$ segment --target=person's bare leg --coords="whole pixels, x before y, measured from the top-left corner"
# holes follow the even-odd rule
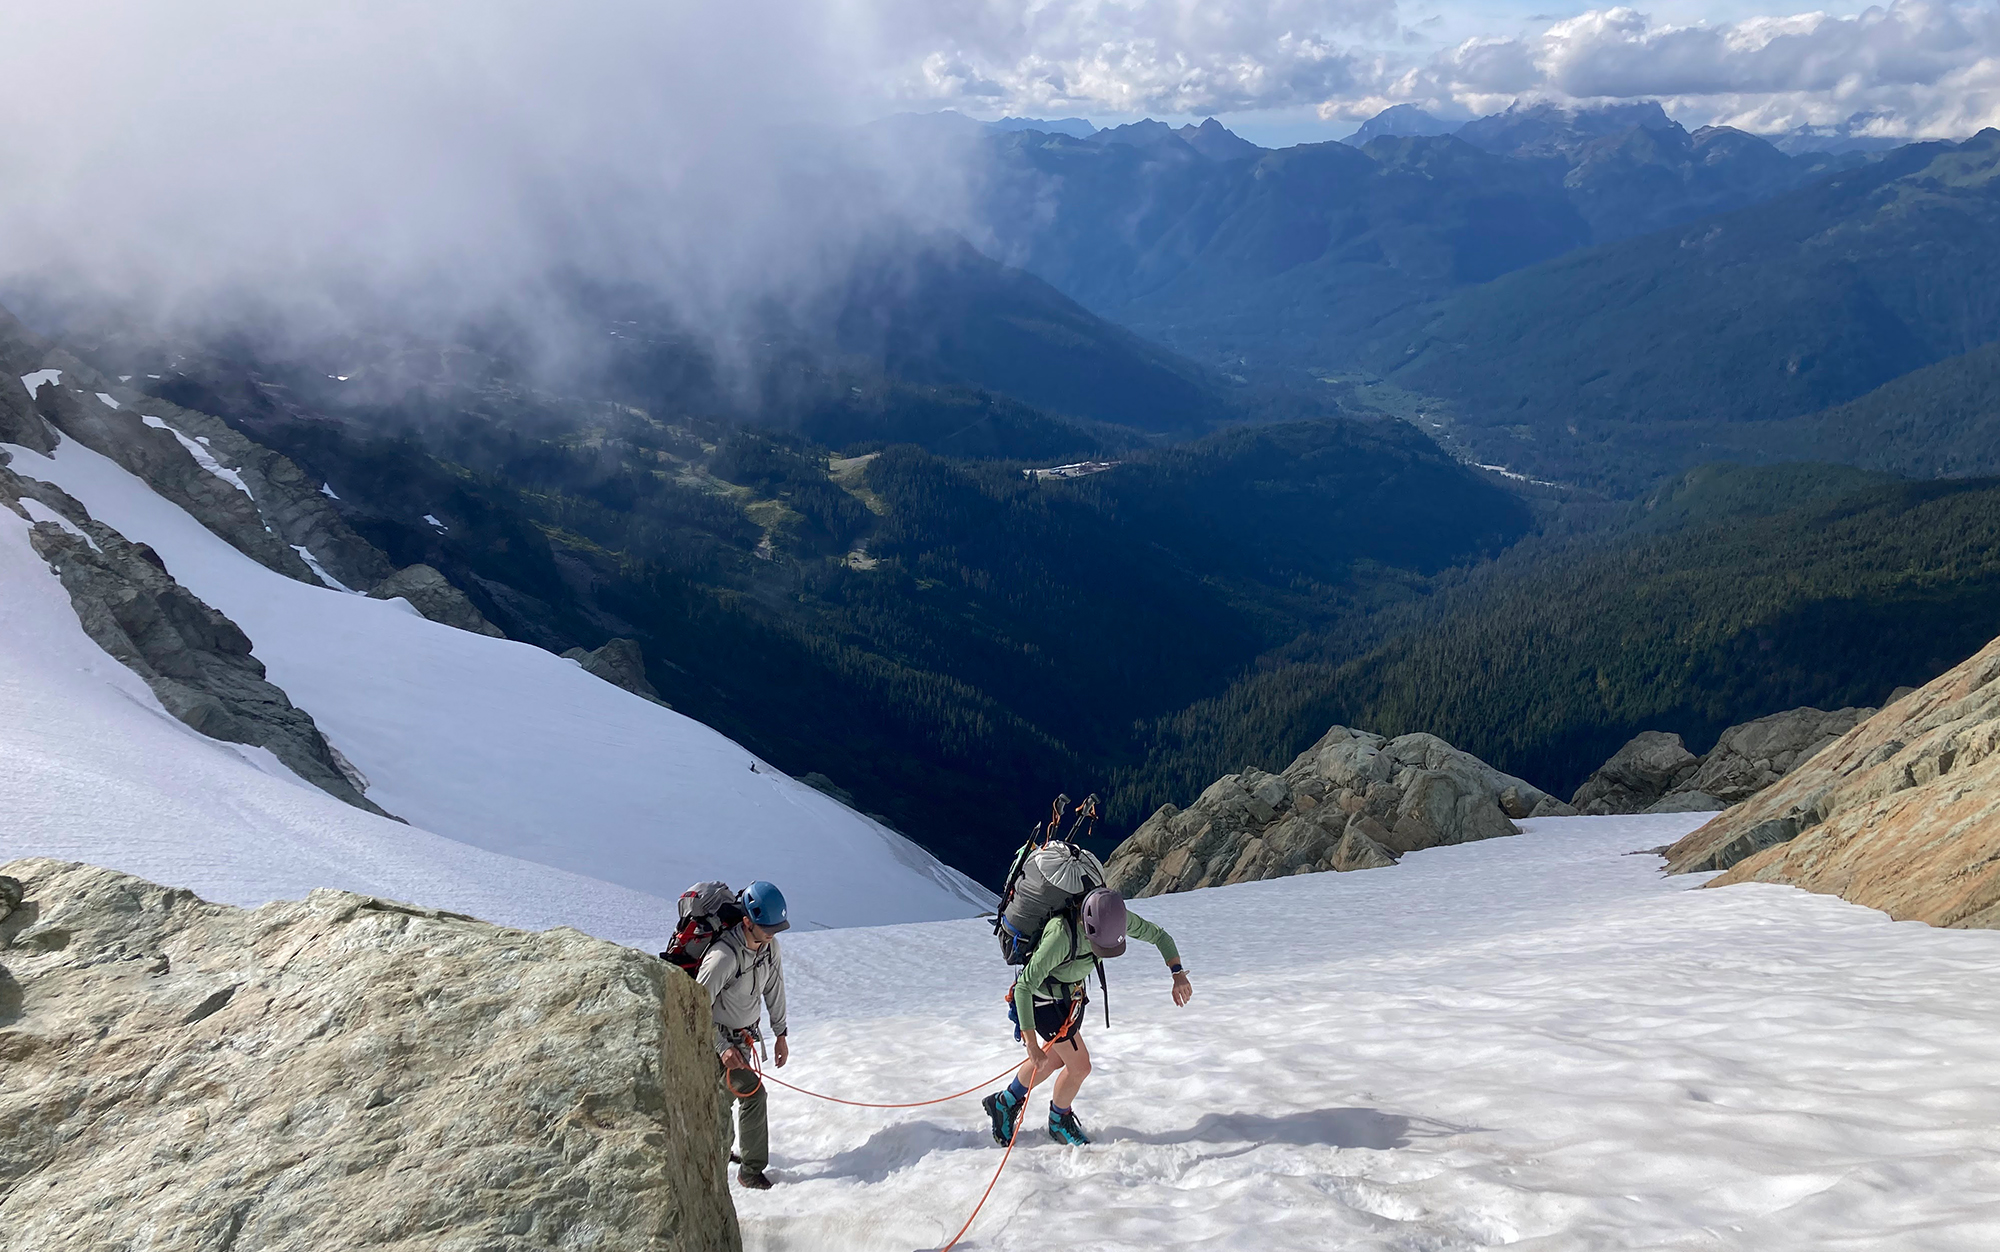
[[[1038,1068],[1032,1060],[1024,1060],[1014,1076],[1025,1087],[1033,1087],[1044,1081],[1065,1064],[1055,1045],[1044,1049],[1042,1061]]]
[[[1060,1058],[1063,1072],[1056,1078],[1051,1100],[1059,1108],[1070,1108],[1080,1088],[1091,1071],[1091,1058],[1079,1035],[1049,1050]]]

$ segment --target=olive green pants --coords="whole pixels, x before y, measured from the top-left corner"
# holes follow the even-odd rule
[[[729,1071],[724,1069],[718,1079],[718,1095],[725,1154],[740,1139],[738,1150],[743,1170],[761,1172],[769,1165],[769,1133],[765,1090],[760,1083],[752,1096],[738,1096],[729,1087],[731,1079],[738,1090],[750,1086],[755,1076],[746,1070]],[[740,1106],[740,1122],[733,1112]]]

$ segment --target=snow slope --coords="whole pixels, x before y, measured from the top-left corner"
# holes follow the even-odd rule
[[[417,826],[463,844],[668,899],[701,878],[770,878],[785,889],[800,928],[972,916],[991,897],[899,835],[772,769],[720,733],[590,676],[575,664],[528,645],[479,636],[431,623],[401,601],[381,601],[286,579],[245,557],[115,463],[69,439],[50,458],[13,446],[15,471],[58,484],[126,537],[153,545],[177,580],[242,626],[272,679],[313,716],[327,737],[370,781],[369,798]],[[244,865],[242,882],[211,876],[206,895],[249,904],[326,884],[314,862],[290,862],[293,849],[274,837]],[[115,840],[77,843],[65,854],[162,879]],[[49,848],[0,831],[0,852]],[[563,920],[606,935],[587,915]],[[502,908],[480,914],[502,921],[518,915]],[[654,932],[669,928],[665,904]]]
[[[1075,1107],[1098,1143],[1064,1150],[1040,1135],[1047,1096],[1034,1096],[1028,1129],[966,1249],[1402,1249],[1419,1252],[1483,1248],[1991,1252],[2000,1235],[2000,933],[1932,930],[1822,896],[1756,885],[1707,892],[1659,875],[1657,857],[1624,854],[1672,841],[1704,815],[1528,821],[1525,836],[1412,854],[1393,870],[1299,876],[1139,902],[1138,910],[1176,934],[1194,979],[1196,1000],[1174,1010],[1165,973],[1143,945],[1111,965],[1112,1031],[1093,1007],[1086,1036],[1098,1064]],[[786,948],[794,1062],[781,1076],[804,1087],[861,1100],[909,1100],[947,1093],[995,1073],[1013,1056],[1000,998],[1007,978],[983,925],[959,922],[788,937]],[[775,1191],[736,1194],[750,1250],[934,1249],[960,1225],[999,1161],[975,1098],[903,1112],[843,1108],[779,1089],[772,1095]]]
[[[661,901],[650,895],[472,847],[356,810],[297,780],[267,750],[223,744],[191,731],[164,711],[143,681],[84,636],[67,594],[28,542],[28,523],[0,508],[0,861],[37,854],[105,864],[164,883],[190,887],[205,898],[243,903],[300,897],[315,887],[332,887],[414,901],[533,929],[569,924],[630,943],[646,943],[667,929]]]

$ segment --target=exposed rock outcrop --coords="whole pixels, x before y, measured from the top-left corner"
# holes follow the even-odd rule
[[[7,1247],[185,1250],[350,1248],[732,1252],[740,1246],[721,1150],[706,1002],[690,980],[657,959],[564,929],[535,934],[349,893],[327,891],[245,912],[107,870],[46,859],[0,865],[25,885],[26,901],[0,928],[0,1203]]]
[[[75,356],[33,334],[0,309],[0,369],[15,379],[45,370],[60,371],[57,379],[42,381],[21,414],[15,388],[0,386],[0,442],[13,442],[48,455],[55,448],[59,431],[135,474],[246,555],[290,577],[317,584],[324,581],[363,592],[394,572],[391,561],[350,527],[319,488],[292,460],[250,439],[216,417],[183,408],[104,377]]]
[[[1382,868],[1412,850],[1515,834],[1514,818],[1572,814],[1570,806],[1427,733],[1393,739],[1336,725],[1280,775],[1251,769],[1217,780],[1185,811],[1165,804],[1116,849],[1106,864],[1110,885],[1133,898],[1307,872]]]
[[[563,654],[566,659],[574,660],[588,672],[604,680],[662,706],[670,707],[650,682],[645,673],[643,654],[637,640],[619,637],[592,651],[576,647]]]
[[[110,655],[142,677],[169,713],[199,732],[216,739],[265,747],[302,779],[355,806],[388,816],[362,793],[364,783],[329,745],[308,713],[293,706],[283,690],[269,682],[246,634],[234,623],[176,582],[150,547],[129,542],[115,530],[94,520],[79,502],[53,486],[17,474],[0,463],[0,503],[31,523],[30,542],[62,582],[86,634]]]
[[[37,411],[34,399],[16,377],[0,378],[0,442],[22,446],[46,455],[54,450],[58,436]]]
[[[232,467],[252,494],[264,523],[295,553],[301,548],[311,555],[315,576],[323,572],[341,585],[355,591],[368,591],[397,571],[386,555],[352,529],[320,483],[287,457],[246,436],[221,419],[198,411],[181,408],[157,397],[132,394],[127,406],[158,417],[181,433],[205,446],[221,465]]]
[[[434,567],[424,564],[416,564],[395,572],[368,592],[371,597],[384,600],[402,597],[427,619],[474,633],[504,639],[504,632],[492,625],[465,594]]]
[[[1709,753],[1698,757],[1687,749],[1679,734],[1644,731],[1626,744],[1578,789],[1570,803],[1584,814],[1614,814],[1718,811],[1748,798],[1774,784],[1876,711],[1867,707],[1828,711],[1805,707],[1763,717],[1725,730]]]
[[[202,465],[184,443],[169,424],[149,424],[137,409],[107,405],[95,394],[54,382],[42,382],[36,394],[37,411],[59,432],[111,460],[143,480],[159,495],[182,508],[225,541],[266,567],[304,582],[319,582],[302,557],[268,527],[250,491]],[[216,467],[233,474],[236,468],[215,459]]]
[[[2000,680],[2000,639],[1971,659],[1876,714],[1775,785],[1684,838],[1667,851],[1670,873],[1728,869],[1712,886],[1751,880],[1788,883],[1940,926],[2000,928]]]

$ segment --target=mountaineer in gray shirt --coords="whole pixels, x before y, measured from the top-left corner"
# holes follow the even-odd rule
[[[742,921],[718,934],[702,957],[695,978],[709,994],[721,1071],[718,1089],[726,1151],[732,1135],[733,1106],[740,1108],[740,1184],[751,1189],[768,1189],[773,1185],[765,1173],[769,1160],[766,1093],[751,1069],[749,1051],[763,1042],[759,1027],[764,1009],[768,1006],[776,1066],[782,1068],[789,1059],[785,992],[781,957],[774,935],[789,928],[785,898],[772,883],[757,880],[741,893]]]

